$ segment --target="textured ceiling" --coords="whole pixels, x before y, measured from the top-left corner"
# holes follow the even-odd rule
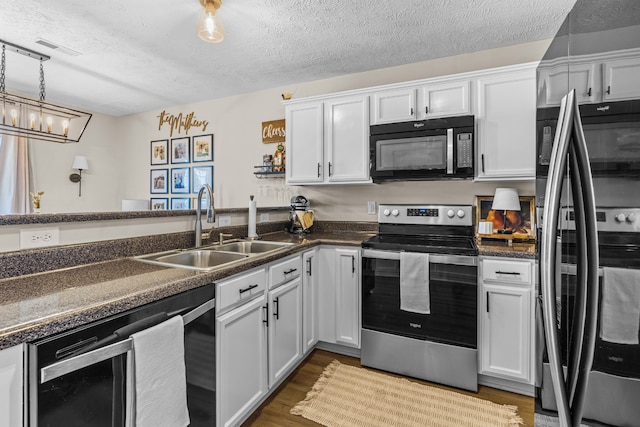
[[[260,0],[224,0],[219,12],[226,30],[225,40],[217,44],[205,43],[196,37],[195,22],[201,9],[198,0],[2,0],[0,7],[0,39],[52,56],[45,64],[47,101],[118,116],[342,75],[549,38],[554,36],[575,0]],[[38,61],[11,52],[7,52],[6,90],[38,98]],[[79,53],[73,56],[34,43],[41,38]]]

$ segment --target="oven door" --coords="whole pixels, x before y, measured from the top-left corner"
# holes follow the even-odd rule
[[[422,314],[400,310],[400,252],[364,249],[362,261],[362,328],[375,331],[475,349],[477,345],[477,256],[465,256],[429,254],[430,314]]]

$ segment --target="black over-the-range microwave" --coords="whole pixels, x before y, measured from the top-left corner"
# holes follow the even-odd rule
[[[370,129],[370,176],[374,182],[408,180],[469,179],[474,178],[474,116],[457,116],[408,122],[374,125]]]

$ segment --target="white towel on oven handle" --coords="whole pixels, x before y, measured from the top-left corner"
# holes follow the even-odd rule
[[[602,300],[600,338],[605,341],[622,344],[630,344],[634,345],[639,343],[640,315],[640,270],[617,268],[603,267]]]
[[[400,310],[422,314],[430,314],[430,298],[429,275],[429,254],[423,253],[401,252],[400,255]]]

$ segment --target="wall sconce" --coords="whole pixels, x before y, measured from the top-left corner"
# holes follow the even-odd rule
[[[203,8],[196,23],[196,26],[198,37],[204,41],[209,42],[220,42],[224,39],[225,33],[224,27],[217,11],[221,6],[222,0],[199,0]]]
[[[503,211],[503,226],[502,230],[497,230],[497,233],[504,234],[512,234],[513,230],[507,229],[507,211],[515,211],[519,212],[521,208],[517,189],[511,188],[496,188],[491,209],[494,210],[499,210]]]
[[[81,179],[82,179],[81,175],[83,170],[88,170],[88,162],[86,157],[78,155],[74,159],[72,165],[72,169],[77,169],[79,173],[74,173],[69,176],[70,181],[75,183],[76,181],[79,185],[79,198],[81,195]]]

